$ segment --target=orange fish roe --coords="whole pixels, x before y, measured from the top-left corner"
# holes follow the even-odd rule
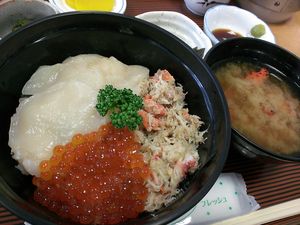
[[[267,69],[266,68],[262,68],[258,71],[253,71],[246,75],[246,79],[250,80],[254,80],[258,82],[262,82],[263,81],[267,78],[268,78],[269,73]]]
[[[120,129],[114,128],[110,123],[99,128],[98,132],[94,132],[84,135],[75,135],[70,143],[63,146],[56,146],[51,159],[40,164],[40,168],[41,176],[33,178],[33,184],[37,186],[34,196],[35,200],[61,216],[83,224],[114,224],[125,221],[129,218],[135,218],[140,213],[144,211],[145,202],[148,196],[148,191],[145,185],[145,181],[150,175],[150,168],[144,163],[143,156],[139,151],[141,147],[139,143],[136,142],[134,133],[126,128]]]

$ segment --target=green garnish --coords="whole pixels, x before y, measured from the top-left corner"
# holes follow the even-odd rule
[[[251,31],[251,35],[257,38],[258,38],[264,35],[266,31],[265,30],[265,26],[262,24],[257,24],[259,25],[254,25],[256,26],[252,27]]]
[[[12,29],[12,31],[14,31],[22,27],[23,26],[24,26],[30,22],[30,20],[28,19],[22,18],[24,19],[20,19],[16,20],[16,21]]]
[[[138,110],[143,107],[143,99],[132,92],[132,90],[124,88],[125,89],[117,89],[110,85],[106,85],[104,89],[100,89],[97,98],[97,103],[96,108],[101,116],[105,116],[110,111],[110,118],[113,125],[117,128],[123,128],[127,126],[130,130],[136,129],[138,125],[142,122],[142,117],[138,114]]]

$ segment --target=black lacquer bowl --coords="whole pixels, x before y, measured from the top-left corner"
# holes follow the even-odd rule
[[[40,65],[49,65],[61,62],[68,57],[83,53],[95,53],[106,56],[113,56],[127,64],[138,64],[148,67],[152,74],[159,68],[168,69],[178,82],[182,84],[185,92],[187,91],[186,100],[191,113],[199,115],[205,122],[203,129],[208,129],[206,143],[199,147],[202,166],[194,175],[187,178],[182,184],[184,192],[174,203],[156,212],[142,214],[139,218],[128,221],[123,224],[165,224],[184,214],[200,200],[204,197],[216,180],[222,169],[226,160],[230,142],[231,131],[227,106],[222,90],[206,64],[188,46],[171,34],[149,23],[130,17],[108,13],[89,13],[77,12],[52,16],[31,24],[9,35],[0,41],[0,130],[0,155],[0,203],[9,210],[21,218],[33,224],[73,224],[69,221],[66,221],[50,212],[33,201],[32,197],[34,188],[31,182],[32,177],[23,175],[15,168],[16,162],[10,157],[10,149],[8,145],[8,133],[11,117],[15,112],[23,85]]]
[[[253,38],[236,38],[234,39],[229,39],[216,45],[211,49],[209,51],[205,57],[206,63],[212,68],[216,67],[223,62],[243,59],[258,64],[264,65],[281,80],[289,86],[297,98],[300,99],[300,59],[289,51],[269,42]],[[233,128],[232,131],[232,147],[244,155],[250,158],[256,159],[262,162],[267,163],[296,162],[300,162],[300,149],[292,154],[277,153],[259,146],[247,137],[243,135]],[[250,112],[251,108],[249,108]]]

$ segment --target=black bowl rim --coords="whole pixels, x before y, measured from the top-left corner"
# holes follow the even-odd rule
[[[140,23],[152,30],[157,30],[166,37],[176,40],[181,47],[183,49],[193,56],[197,61],[205,67],[213,83],[217,88],[216,90],[222,104],[225,120],[225,124],[224,128],[226,136],[224,136],[224,142],[222,154],[215,168],[215,172],[209,178],[207,183],[201,191],[198,191],[196,195],[187,202],[189,203],[172,212],[172,214],[163,217],[155,224],[166,224],[185,214],[187,212],[201,200],[214,184],[222,170],[225,164],[228,155],[230,144],[231,134],[231,130],[229,112],[225,96],[219,83],[212,73],[210,69],[198,54],[184,42],[174,35],[156,25],[138,18],[111,12],[100,12],[90,11],[86,12],[78,11],[73,12],[69,12],[51,15],[32,22],[14,32],[12,32],[4,37],[0,42],[0,47],[5,44],[5,42],[14,37],[20,35],[23,31],[52,19],[63,17],[81,15],[92,16],[114,16]],[[19,207],[4,196],[0,195],[0,204],[1,204],[10,211],[22,219],[32,223],[33,224],[38,224],[53,225],[53,223],[45,220],[37,215],[30,214],[25,210]],[[209,164],[213,161],[215,157],[208,163]],[[4,179],[1,178],[0,181]]]
[[[300,57],[299,57],[295,54],[287,49],[284,48],[274,43],[264,40],[258,38],[246,37],[234,37],[236,38],[232,38],[224,40],[217,43],[210,48],[207,53],[204,57],[204,61],[206,61],[210,54],[212,54],[211,52],[215,51],[216,48],[220,48],[219,46],[227,45],[227,43],[234,42],[256,42],[260,43],[259,42],[263,45],[268,45],[272,48],[275,48],[286,54],[286,53],[290,55],[298,60],[300,60]]]
[[[275,49],[279,50],[281,54],[291,55],[289,56],[293,58],[294,58],[295,61],[299,61],[299,65],[300,63],[300,58],[296,55],[288,50],[276,44],[260,39],[248,37],[237,37],[239,38],[235,38],[229,39],[219,42],[210,49],[207,53],[204,58],[204,61],[207,61],[207,57],[208,59],[212,53],[213,54],[216,49],[221,48],[225,45],[227,45],[233,43],[248,43],[250,44],[254,42],[260,43],[262,45],[267,45],[269,49]],[[247,151],[249,151],[256,155],[258,154],[261,155],[265,156],[270,157],[277,160],[289,162],[300,162],[300,156],[287,155],[283,154],[278,154],[270,150],[265,149],[256,144],[245,136],[246,135],[241,134],[239,131],[232,127],[232,133],[233,137],[238,138],[240,138],[256,150],[258,152],[253,152],[250,148],[242,147]]]

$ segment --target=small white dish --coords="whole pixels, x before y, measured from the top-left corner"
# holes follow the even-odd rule
[[[244,37],[251,37],[256,38],[251,35],[251,28],[259,24],[263,24],[265,28],[265,34],[258,38],[275,44],[275,38],[272,32],[267,24],[249,11],[233,6],[219,5],[208,9],[204,17],[204,31],[211,40],[214,45],[220,41],[214,36],[213,31],[217,29],[228,29],[238,33]]]
[[[187,44],[192,48],[205,48],[204,56],[212,46],[211,42],[210,40],[196,23],[189,18],[182,14],[177,12],[169,11],[152,11],[148,12],[135,16],[138,18],[145,20],[154,24],[166,30],[176,36]]]
[[[54,5],[61,13],[65,12],[76,11],[76,10],[70,7],[65,1],[66,0],[49,0],[50,4]],[[125,12],[127,5],[127,4],[126,0],[115,0],[115,4],[111,12],[123,14]]]

